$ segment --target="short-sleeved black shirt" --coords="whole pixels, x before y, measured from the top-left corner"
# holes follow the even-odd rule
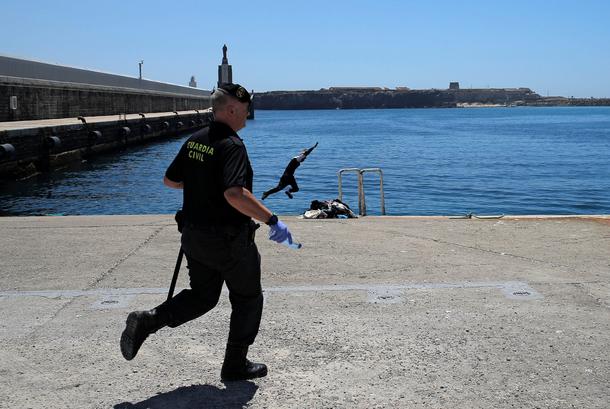
[[[212,122],[209,126],[197,131],[184,143],[176,157],[167,169],[165,176],[175,182],[183,182],[183,211],[187,222],[200,226],[219,225],[237,225],[246,223],[251,219],[232,207],[225,199],[224,193],[229,187],[240,186],[252,191],[253,173],[245,146],[237,134],[226,124],[219,122]]]

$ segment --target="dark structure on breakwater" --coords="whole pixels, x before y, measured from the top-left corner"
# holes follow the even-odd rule
[[[223,56],[221,64],[218,67],[218,78],[217,85],[218,87],[224,84],[228,83],[232,83],[232,66],[228,63],[227,52],[228,49],[225,43],[223,46]]]
[[[458,107],[462,104],[499,105],[525,105],[539,100],[541,97],[528,88],[500,89],[460,89],[455,85],[450,89],[411,90],[406,88],[389,89],[369,87],[365,88],[333,87],[316,91],[277,91],[256,93],[256,105],[257,109],[349,109],[394,108],[401,108]]]
[[[231,83],[233,82],[232,69],[232,65],[229,64],[227,54],[228,48],[225,43],[222,48],[223,52],[223,57],[220,65],[218,65],[218,78],[217,85],[219,88],[222,84]],[[249,106],[249,110],[247,119],[254,119],[254,105],[252,100]]]

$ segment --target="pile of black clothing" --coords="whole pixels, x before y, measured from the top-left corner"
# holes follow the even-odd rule
[[[303,214],[303,218],[308,219],[342,218],[357,218],[349,206],[338,199],[323,201],[315,200],[311,202],[310,209]]]

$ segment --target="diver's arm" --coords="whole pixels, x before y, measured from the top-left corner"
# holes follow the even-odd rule
[[[308,155],[317,147],[318,143],[317,141],[316,144],[307,150],[304,154],[306,156]]]

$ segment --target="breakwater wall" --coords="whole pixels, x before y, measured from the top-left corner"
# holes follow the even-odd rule
[[[386,108],[401,108],[456,107],[463,103],[497,104],[514,105],[527,104],[542,98],[528,88],[494,89],[448,89],[444,90],[436,89],[424,90],[369,88],[342,88],[338,87],[313,91],[277,91],[256,93],[254,99],[257,109],[269,110],[298,109],[363,109]]]
[[[4,76],[0,76],[0,122],[74,117],[81,116],[100,116],[127,113],[145,113],[183,111],[195,109],[202,110],[210,106],[209,92],[200,90],[198,95],[174,92],[168,92],[153,90],[100,85],[92,85],[77,83]],[[179,87],[181,92],[184,87]]]
[[[137,89],[177,94],[187,94],[197,96],[206,96],[211,92],[196,88],[121,75],[55,64],[0,55],[0,76],[46,80],[58,82],[68,82],[78,84],[97,85],[113,87]]]
[[[149,114],[136,114],[113,116],[68,118],[43,121],[0,123],[0,179],[9,179],[13,180],[27,177],[63,166],[70,162],[79,161],[106,152],[123,148],[127,146],[144,143],[152,140],[176,136],[196,131],[209,123],[212,117],[211,110],[199,111],[187,111],[165,112]]]

